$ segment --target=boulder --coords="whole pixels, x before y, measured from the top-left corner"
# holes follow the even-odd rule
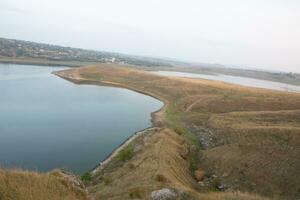
[[[184,197],[186,197],[185,193],[183,191],[175,189],[163,188],[164,189],[153,191],[151,194],[151,200],[180,200],[187,199]]]

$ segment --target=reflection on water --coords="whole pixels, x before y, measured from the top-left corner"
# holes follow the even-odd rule
[[[133,133],[151,125],[150,118],[150,113],[160,108],[164,104],[153,98],[125,89],[87,85],[77,85],[52,75],[51,71],[63,69],[56,67],[45,67],[14,65],[0,64],[0,167],[16,167],[44,171],[56,168],[63,168],[78,173],[82,173],[94,167],[114,149]]]
[[[194,73],[177,72],[171,71],[156,71],[155,74],[166,76],[186,77],[189,78],[200,78],[204,79],[221,81],[229,83],[238,84],[238,85],[254,87],[261,88],[276,90],[282,91],[295,92],[299,93],[300,91],[300,86],[282,83],[264,80],[235,76],[226,75],[220,74],[210,75]]]

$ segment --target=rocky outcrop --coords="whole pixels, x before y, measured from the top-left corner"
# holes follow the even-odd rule
[[[151,200],[184,200],[188,198],[186,194],[183,191],[175,189],[163,188],[164,189],[153,191],[151,194]]]

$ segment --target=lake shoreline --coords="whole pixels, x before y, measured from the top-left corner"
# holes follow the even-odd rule
[[[158,106],[154,109],[149,110],[148,115],[153,110],[161,108],[151,114],[153,128],[149,128],[135,133],[125,140],[119,141],[120,145],[116,148],[98,165],[82,177],[89,199],[131,199],[136,196],[142,199],[150,199],[150,194],[164,188],[173,188],[198,199],[211,199],[211,195],[215,197],[230,199],[268,199],[273,197],[274,193],[270,188],[277,188],[278,198],[293,199],[298,196],[299,174],[299,159],[297,159],[299,142],[300,94],[292,93],[285,93],[271,90],[252,88],[216,81],[158,76],[142,70],[110,65],[97,65],[70,69],[52,73],[61,78],[68,80],[76,88],[73,84],[87,84],[123,88],[138,92],[158,99],[166,104]],[[198,172],[209,174],[203,181],[197,179]],[[278,163],[282,163],[282,171],[278,171]],[[100,158],[97,150],[95,161]],[[290,183],[289,187],[285,187],[286,181]],[[261,166],[267,166],[269,170],[265,170]],[[216,192],[219,187],[224,191]],[[118,129],[119,133],[125,129]],[[286,179],[277,179],[284,176]],[[125,147],[124,151],[119,153]]]
[[[141,136],[145,134],[149,131],[151,131],[157,129],[156,127],[149,127],[142,130],[140,130],[136,132],[125,140],[112,151],[107,157],[100,161],[98,165],[97,165],[92,169],[88,171],[93,175],[102,170],[115,158],[116,158],[119,152],[130,145],[132,142]]]
[[[135,132],[120,144],[114,149],[112,150],[110,154],[100,161],[98,165],[97,165],[89,171],[93,176],[95,174],[99,171],[105,168],[105,166],[111,162],[118,154],[121,150],[125,148],[129,145],[136,139],[144,134],[149,131],[154,130],[163,126],[162,119],[164,113],[169,102],[161,97],[157,95],[149,93],[133,88],[119,84],[114,83],[110,82],[103,82],[87,80],[79,76],[74,76],[74,73],[70,74],[65,72],[69,70],[64,70],[60,71],[56,71],[51,73],[55,75],[66,80],[75,83],[73,84],[86,85],[92,85],[105,86],[121,88],[127,89],[145,95],[149,96],[158,100],[162,102],[163,106],[158,110],[151,113],[151,126],[141,130],[139,130]]]
[[[121,143],[135,132],[151,126],[151,113],[158,110],[163,106],[162,102],[144,95],[124,89],[109,87],[100,87],[88,85],[80,86],[52,74],[53,71],[71,69],[66,67],[50,67],[0,64],[0,70],[1,88],[4,93],[0,106],[2,123],[1,124],[1,150],[6,153],[1,155],[2,167],[8,169],[17,167],[21,169],[45,172],[56,168],[60,168],[78,175],[81,175],[95,166]],[[15,120],[21,122],[18,127],[14,127]],[[75,145],[83,147],[73,149]],[[111,122],[118,122],[113,126]]]
[[[63,71],[58,71],[52,72],[52,74],[76,84],[89,85],[107,86],[111,87],[122,88],[130,90],[145,95],[149,96],[156,99],[160,101],[164,104],[160,109],[151,113],[151,117],[152,127],[158,127],[162,126],[162,115],[169,104],[167,100],[162,97],[152,93],[143,91],[138,89],[120,84],[115,83],[106,81],[100,81],[102,82],[97,81],[93,81],[85,79],[77,75],[74,76],[74,73],[70,74],[67,71],[69,70],[61,70]],[[76,69],[72,69],[72,71],[74,70]]]

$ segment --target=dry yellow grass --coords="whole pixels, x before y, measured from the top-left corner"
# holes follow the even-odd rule
[[[88,188],[90,195],[92,195],[95,200],[122,200],[141,199],[150,200],[151,192],[163,188],[175,188],[184,191],[188,194],[185,200],[222,200],[268,200],[268,198],[264,198],[257,195],[235,192],[230,192],[222,193],[218,192],[200,193],[196,190],[197,184],[189,172],[186,160],[184,158],[184,153],[188,151],[188,145],[184,139],[169,129],[162,128],[154,130],[136,139],[133,143],[135,148],[133,158],[126,162],[120,167],[111,169],[107,169],[96,174],[93,179]]]
[[[39,173],[20,170],[4,170],[0,169],[0,199],[3,200],[87,200],[87,195],[85,190],[78,187],[74,187],[74,182],[65,177],[60,171],[55,171],[47,173]]]
[[[256,195],[246,193],[236,192],[223,192],[225,193],[217,192],[212,192],[210,193],[200,194],[199,197],[200,200],[270,200],[269,198],[263,197]]]
[[[190,175],[184,159],[180,156],[180,152],[182,151],[184,140],[168,129],[162,129],[154,131],[142,136],[134,141],[135,147],[133,158],[128,161],[121,167],[117,170],[113,170],[109,172],[97,174],[93,179],[94,183],[89,187],[89,192],[97,199],[132,199],[133,194],[141,199],[149,199],[151,191],[159,189],[162,187],[172,187],[181,189],[187,191],[193,189],[194,180]]]
[[[158,76],[145,71],[120,67],[112,65],[99,65],[60,72],[57,74],[78,83],[97,84],[128,88],[153,96],[164,101],[166,105],[162,111],[154,115],[154,125],[162,127],[166,127],[183,132],[184,137],[189,132],[200,141],[212,139],[207,147],[200,152],[200,167],[210,173],[217,175],[222,183],[232,189],[257,193],[271,197],[289,199],[299,198],[300,190],[300,170],[300,159],[300,133],[299,126],[300,94],[287,93],[268,90],[244,87],[215,81]],[[234,195],[241,199],[257,198],[252,196],[248,198],[245,193],[242,198],[241,194],[222,194],[212,194],[213,198],[231,199],[228,195],[233,195],[232,199],[235,199]],[[145,168],[142,174],[151,169]],[[134,177],[140,182],[138,174]],[[121,169],[117,169],[115,173],[120,173]],[[205,138],[206,133],[209,132],[209,137]],[[174,165],[176,169],[181,167]],[[131,173],[128,171],[123,174]]]

